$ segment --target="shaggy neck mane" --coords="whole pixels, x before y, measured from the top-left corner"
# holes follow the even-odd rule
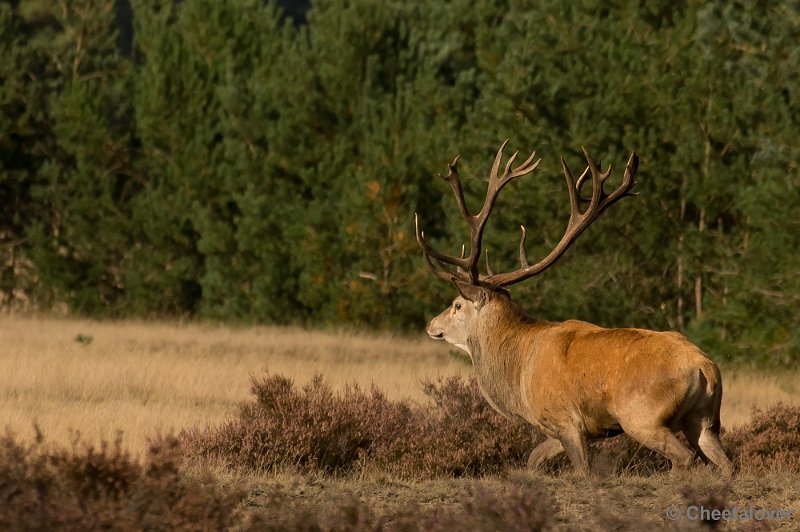
[[[508,297],[494,295],[481,310],[476,329],[469,339],[471,353],[478,381],[482,391],[492,406],[502,413],[509,415],[521,412],[522,398],[519,392],[519,384],[524,357],[520,356],[521,350],[520,344],[527,336],[524,329],[529,329],[535,322],[532,317]]]
[[[511,324],[515,325],[519,323],[524,324],[531,324],[537,321],[519,305],[509,297],[497,296],[488,304],[491,306],[491,316],[486,317],[500,323]]]

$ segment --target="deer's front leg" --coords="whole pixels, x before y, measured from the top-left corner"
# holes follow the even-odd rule
[[[587,475],[589,471],[588,452],[588,443],[586,435],[578,429],[574,429],[559,434],[559,439],[573,466],[576,471]]]

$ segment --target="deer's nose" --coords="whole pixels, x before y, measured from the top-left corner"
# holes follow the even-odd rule
[[[427,334],[432,338],[438,340],[442,340],[444,339],[444,335],[443,331],[435,329],[429,325],[426,329]]]

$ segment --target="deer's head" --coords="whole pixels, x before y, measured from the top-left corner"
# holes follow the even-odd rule
[[[430,270],[439,278],[453,283],[460,293],[451,306],[430,322],[427,329],[432,338],[444,340],[469,352],[468,339],[475,334],[478,320],[485,311],[498,303],[510,302],[510,296],[505,287],[522,281],[540,273],[552,265],[562,255],[584,230],[596,220],[604,210],[621,198],[634,194],[629,191],[635,184],[633,179],[638,166],[638,157],[632,152],[627,163],[621,184],[611,193],[606,193],[602,187],[611,173],[611,167],[603,173],[584,147],[583,151],[588,165],[576,181],[562,156],[561,161],[569,195],[570,209],[569,221],[564,235],[547,256],[534,264],[529,263],[525,249],[526,231],[522,225],[519,247],[519,268],[511,272],[495,273],[490,268],[487,255],[485,275],[479,272],[478,264],[481,253],[483,231],[499,194],[505,185],[514,179],[531,173],[539,164],[534,152],[520,165],[512,169],[516,151],[507,161],[501,175],[500,168],[507,141],[501,145],[497,153],[489,176],[486,196],[480,212],[471,216],[466,206],[461,182],[457,170],[458,157],[450,164],[447,176],[442,176],[452,189],[461,215],[468,226],[470,234],[470,253],[466,257],[464,246],[459,257],[444,254],[430,247],[425,240],[418,216],[415,215],[416,237]],[[587,198],[580,195],[585,182],[591,182],[591,196]]]

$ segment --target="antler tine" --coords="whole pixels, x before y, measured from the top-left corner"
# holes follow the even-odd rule
[[[584,183],[591,174],[590,173],[590,168],[591,167],[587,166],[581,175],[577,180],[575,184],[576,190],[580,193],[581,188]]]
[[[504,177],[509,175],[510,174],[510,170],[513,163],[518,154],[518,151],[515,151],[511,156],[507,162],[504,171]]]
[[[633,179],[638,169],[639,159],[635,153],[631,153],[624,172],[623,179],[623,183],[625,186],[624,196],[637,196],[638,192],[630,193],[630,188],[637,184]]]
[[[568,194],[570,203],[570,208],[569,225],[572,225],[575,219],[580,215],[579,202],[579,189],[569,168],[563,155],[560,160],[567,185]],[[585,179],[585,171],[581,178],[581,179]]]
[[[460,255],[459,259],[464,259],[465,257],[465,245],[463,244],[462,243]],[[457,266],[457,272],[460,274],[465,274],[464,270],[459,266]]]
[[[418,244],[422,250],[424,258],[431,272],[439,278],[445,281],[449,281],[454,277],[463,280],[467,280],[459,262],[454,262],[450,259],[460,260],[455,258],[439,253],[428,245],[424,237],[424,233],[419,222],[418,214],[415,212],[415,225],[416,237]],[[457,265],[455,272],[442,267],[441,262]],[[462,260],[463,258],[463,245],[462,247]]]
[[[501,145],[496,154],[490,174],[489,179],[490,187],[491,183],[497,179],[497,175],[503,154],[504,150],[508,143],[510,139],[506,139]]]
[[[456,199],[457,204],[461,216],[466,219],[470,217],[470,215],[467,209],[464,197],[462,185],[457,169],[457,165],[461,156],[457,154],[452,163],[448,164],[448,172],[446,176],[439,174],[450,186]]]
[[[494,274],[491,268],[489,258],[489,251],[487,248],[485,251],[485,256],[486,270],[488,275],[490,276],[494,275]]]
[[[585,211],[581,213],[579,206],[582,200],[580,196],[580,187],[588,178],[586,170],[576,182],[563,157],[561,161],[567,186],[570,204],[570,216],[566,231],[558,243],[545,258],[533,265],[528,265],[524,247],[526,235],[523,226],[520,247],[520,269],[513,272],[491,275],[485,279],[486,283],[498,286],[507,286],[524,280],[541,272],[550,266],[565,253],[574,240],[610,206],[623,197],[636,194],[629,191],[635,184],[633,179],[638,168],[638,157],[634,152],[630,156],[620,185],[611,194],[606,194],[602,186],[610,174],[610,169],[602,173],[584,147],[583,151],[588,164],[587,170],[591,174],[592,188],[592,197]]]
[[[602,187],[611,174],[612,168],[611,164],[605,172],[600,171],[601,166],[600,161],[594,162],[586,147],[581,147],[588,164],[587,168],[579,179],[576,185],[578,192],[579,200],[587,201],[580,197],[580,189],[587,176],[587,171],[591,175],[593,190],[593,195],[589,202],[595,202],[599,199],[607,197]]]
[[[524,163],[512,170],[517,153],[513,154],[507,162],[502,175],[498,175],[505,148],[509,142],[507,138],[497,151],[488,180],[487,191],[483,206],[478,214],[470,215],[465,202],[463,189],[457,169],[458,157],[449,165],[447,175],[441,176],[451,187],[461,215],[467,223],[470,233],[470,254],[465,258],[463,249],[460,257],[450,256],[437,251],[430,247],[425,240],[418,219],[415,214],[417,240],[432,271],[440,278],[449,280],[453,277],[478,285],[484,283],[477,268],[481,254],[482,234],[499,192],[512,179],[531,173],[538,165],[540,160],[533,162],[535,150]],[[456,270],[452,271],[442,265],[446,264],[455,266]],[[495,276],[491,271],[488,276]],[[489,268],[487,254],[487,269]]]
[[[590,167],[588,165],[578,179],[575,185],[578,195],[579,202],[581,205],[585,203],[589,203],[591,200],[584,198],[581,194],[582,187],[583,185],[591,175]],[[611,173],[611,166],[601,175],[601,182],[604,183]],[[598,160],[596,164],[598,169],[602,168],[601,161]]]
[[[589,210],[592,205],[603,198],[604,194],[600,171],[591,157],[587,149],[582,146],[582,151],[588,164],[588,167],[591,173],[592,187],[592,195]]]
[[[610,164],[606,171],[601,174],[600,178],[602,183],[604,184],[606,180],[610,177],[612,170],[613,166],[611,165]],[[601,168],[600,163],[598,160],[598,169]]]
[[[479,283],[480,279],[477,266],[477,260],[480,256],[483,230],[500,192],[512,179],[531,173],[539,164],[540,160],[532,162],[535,157],[535,150],[525,162],[511,172],[511,166],[518,152],[512,155],[506,165],[502,176],[498,176],[498,173],[504,150],[508,142],[507,138],[499,148],[494,161],[490,175],[483,207],[479,213],[470,219],[471,241],[471,251],[470,255],[473,259],[469,273],[473,284]]]
[[[534,162],[533,161],[536,155],[536,151],[534,149],[528,158],[528,159],[515,169],[511,176],[513,178],[519,177],[528,173],[535,169],[541,161],[541,159]]]
[[[527,268],[529,265],[525,248],[526,238],[526,230],[523,224],[520,226],[522,234],[519,247],[519,256],[521,268]]]

